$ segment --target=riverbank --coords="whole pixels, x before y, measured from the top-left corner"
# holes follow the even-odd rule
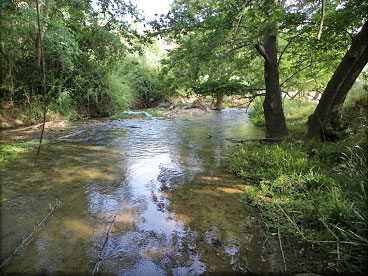
[[[233,153],[231,170],[245,182],[253,184],[254,188],[244,193],[244,203],[255,208],[270,238],[279,239],[279,245],[283,255],[286,269],[291,273],[304,272],[312,272],[322,274],[334,274],[338,273],[359,275],[365,273],[367,269],[368,224],[367,207],[368,174],[367,143],[367,110],[364,106],[352,105],[355,110],[345,110],[345,121],[349,123],[348,132],[341,141],[325,143],[314,140],[307,141],[302,139],[306,129],[306,122],[309,112],[313,111],[315,104],[306,102],[293,102],[284,100],[284,105],[287,122],[291,138],[280,143],[253,145],[244,145]],[[252,121],[262,126],[261,107],[256,107],[250,116]],[[361,114],[358,118],[348,116],[356,113]]]
[[[35,120],[30,120],[19,122],[17,120],[13,120],[8,126],[13,126],[1,130],[0,137],[0,146],[1,152],[0,159],[0,163],[14,159],[19,153],[31,150],[38,146],[38,141],[41,131],[42,123],[34,124]],[[94,126],[110,120],[121,120],[139,118],[146,119],[146,114],[138,114],[128,115],[121,112],[110,117],[94,119],[78,120],[72,121],[64,119],[62,121],[60,116],[51,118],[52,119],[57,119],[59,120],[45,122],[46,138],[48,135],[52,141],[66,135],[71,135],[76,132],[86,129],[90,126]],[[205,114],[211,110],[208,109],[192,108],[188,105],[178,105],[171,108],[155,108],[145,109],[145,112],[155,117],[161,117],[168,118],[184,116],[200,116]],[[84,123],[83,127],[80,126],[80,122]]]
[[[10,129],[38,125],[43,121],[43,108],[41,104],[36,102],[31,103],[17,104],[9,102],[7,103],[1,103],[0,118],[0,130]],[[188,98],[173,98],[168,102],[165,101],[156,107],[144,109],[133,109],[134,111],[143,110],[155,117],[173,117],[187,115],[201,116],[211,110],[211,97],[205,97],[198,107],[192,104],[198,99],[195,97],[190,97]],[[86,114],[79,114],[71,108],[68,112],[61,113],[51,109],[46,113],[46,121],[51,125],[53,121],[57,123],[61,121],[66,122],[84,119],[87,119]],[[239,97],[224,97],[223,108],[242,108],[246,107],[246,100]],[[130,115],[122,115],[123,110],[122,110],[110,116],[111,119],[128,119],[133,117]]]

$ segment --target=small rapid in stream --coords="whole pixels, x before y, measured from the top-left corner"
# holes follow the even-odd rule
[[[85,274],[90,275],[98,262],[98,273],[118,275],[197,275],[213,272],[248,272],[263,273],[272,270],[272,261],[269,260],[259,227],[244,220],[250,214],[241,200],[241,194],[247,186],[227,171],[226,161],[231,150],[236,144],[228,140],[254,139],[262,137],[262,131],[251,125],[245,110],[229,109],[218,112],[212,112],[200,117],[137,119],[104,122],[63,140],[53,142],[42,148],[40,156],[35,160],[35,151],[27,152],[0,166],[1,192],[1,262],[3,262],[49,211],[49,204],[55,205],[56,199],[62,203],[48,218],[22,249],[1,269],[3,273]]]

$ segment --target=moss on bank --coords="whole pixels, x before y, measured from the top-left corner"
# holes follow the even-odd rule
[[[10,160],[13,160],[19,153],[23,152],[37,148],[39,144],[39,140],[34,139],[36,140],[34,140],[29,141],[20,143],[12,142],[1,144],[0,145],[0,163],[6,162]],[[48,144],[47,140],[43,139],[42,144],[43,145]]]

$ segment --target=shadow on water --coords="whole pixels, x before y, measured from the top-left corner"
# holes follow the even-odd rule
[[[220,112],[214,112],[199,118],[188,117],[168,120],[158,119],[143,119],[108,122],[92,127],[69,140],[51,144],[44,148],[40,157],[35,161],[33,152],[24,153],[14,161],[1,165],[0,174],[2,183],[1,212],[1,261],[5,260],[16,246],[32,231],[34,226],[49,212],[49,204],[58,199],[63,203],[47,220],[22,250],[3,267],[3,273],[66,273],[90,274],[100,259],[99,273],[119,275],[191,275],[245,272],[263,273],[271,270],[258,226],[244,223],[248,213],[240,197],[246,186],[226,171],[226,158],[232,145],[226,138],[241,139],[261,137],[261,133],[249,123],[244,110],[227,110]],[[112,226],[106,240],[107,234],[110,225]]]

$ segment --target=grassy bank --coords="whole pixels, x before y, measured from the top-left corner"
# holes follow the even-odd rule
[[[258,211],[268,230],[272,233],[280,233],[280,236],[292,238],[293,242],[299,244],[296,255],[290,256],[292,265],[296,266],[299,270],[336,273],[362,273],[367,270],[366,262],[368,255],[368,218],[367,214],[368,198],[368,167],[366,135],[366,130],[361,122],[367,118],[367,109],[363,110],[355,105],[351,108],[359,108],[360,118],[345,119],[350,122],[345,140],[334,143],[322,143],[318,141],[302,141],[301,139],[306,131],[306,123],[308,115],[312,113],[316,104],[305,100],[284,100],[284,106],[287,123],[292,139],[278,144],[245,145],[235,151],[233,155],[231,170],[246,182],[254,184],[254,188],[247,191],[244,195],[244,203],[255,207]],[[258,125],[262,125],[263,120],[263,113],[258,102],[250,116],[252,121]],[[312,258],[310,262],[304,266],[298,262],[298,258],[306,263],[305,259]],[[351,109],[349,114],[357,114],[358,110],[353,113]],[[309,252],[301,253],[305,249]]]
[[[0,145],[0,163],[3,163],[13,159],[20,153],[37,148],[39,144],[39,140],[35,139],[27,142],[20,143],[12,142],[1,144]],[[48,144],[48,141],[44,139],[42,142],[42,145],[47,144]]]

